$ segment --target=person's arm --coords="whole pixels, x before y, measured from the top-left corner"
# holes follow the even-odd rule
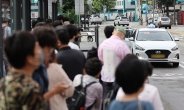
[[[57,84],[56,83],[55,88],[54,86],[51,90],[44,94],[44,98],[47,100],[48,100],[56,94],[59,94],[66,90],[69,86],[62,82],[61,82]]]

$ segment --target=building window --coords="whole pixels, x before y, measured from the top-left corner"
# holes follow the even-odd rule
[[[135,5],[135,1],[133,1],[132,0],[131,5]]]

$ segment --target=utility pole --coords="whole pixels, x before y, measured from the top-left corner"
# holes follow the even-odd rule
[[[174,0],[174,25],[176,25],[175,14],[175,10],[176,0]]]

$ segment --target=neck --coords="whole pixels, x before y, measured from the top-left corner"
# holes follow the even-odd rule
[[[75,39],[70,39],[70,43],[71,42]]]
[[[66,45],[63,45],[59,47],[60,49],[66,47],[68,47],[68,44],[64,44]]]
[[[138,98],[139,93],[137,92],[138,93],[130,94],[126,94],[121,98],[118,100],[123,101],[128,101],[137,100]]]
[[[24,67],[20,69],[13,68],[13,70],[11,71],[16,72],[20,72],[26,75],[31,76],[32,76],[33,73],[35,69],[33,69],[29,66],[30,67],[26,66],[28,67]]]

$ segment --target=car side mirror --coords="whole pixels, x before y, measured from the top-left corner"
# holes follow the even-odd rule
[[[129,41],[134,41],[134,39],[135,38],[131,37],[130,36]]]
[[[179,38],[174,38],[175,41],[179,41]]]

